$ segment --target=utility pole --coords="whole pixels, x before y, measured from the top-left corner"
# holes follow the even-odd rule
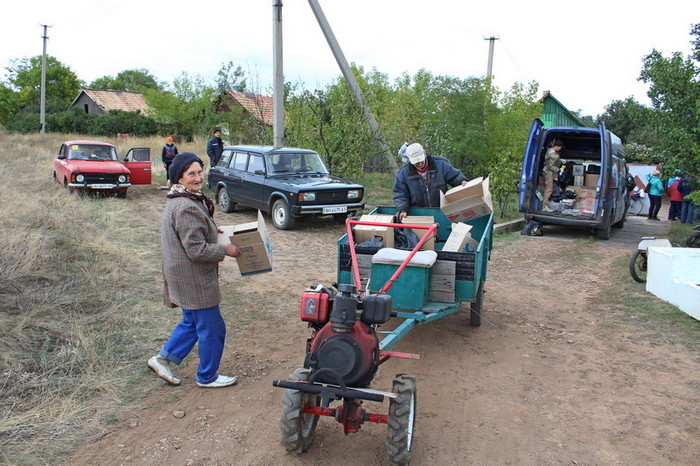
[[[487,75],[487,79],[491,80],[493,77],[493,60],[495,40],[499,40],[499,37],[492,36],[484,39],[489,41],[489,53],[488,58]]]
[[[373,133],[376,143],[381,151],[384,155],[389,166],[395,175],[399,168],[392,152],[384,140],[375,117],[364,100],[364,97],[358,84],[339,45],[329,24],[317,0],[308,0],[310,6],[316,18],[346,81],[354,95],[356,101],[361,108]]]
[[[41,82],[40,112],[40,133],[42,137],[45,135],[45,111],[46,79],[46,54],[48,37],[47,33],[48,25],[39,25],[43,27],[43,50],[42,59]]]
[[[284,136],[285,131],[284,124],[284,86],[283,57],[282,0],[272,0],[273,14],[273,70],[274,75],[273,88],[273,126],[274,148],[282,147],[285,145]]]

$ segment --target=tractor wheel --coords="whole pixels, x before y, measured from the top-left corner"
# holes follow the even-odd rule
[[[636,250],[633,254],[630,261],[629,268],[632,278],[636,281],[640,283],[645,283],[647,275],[647,268],[648,264],[646,251]]]
[[[483,309],[483,297],[484,291],[483,286],[483,282],[481,282],[476,292],[475,301],[471,303],[470,316],[470,322],[471,326],[475,327],[479,327],[482,323]]]
[[[304,414],[303,410],[305,406],[320,406],[320,397],[310,394],[301,392],[297,390],[287,389],[284,393],[282,415],[279,422],[281,433],[281,443],[287,451],[292,452],[301,453],[307,451],[313,441],[319,417],[318,415]],[[300,382],[304,382],[308,380],[310,370],[299,366],[290,377],[290,381]]]
[[[596,234],[598,239],[605,240],[609,240],[611,235],[611,225],[609,222],[607,225],[602,228],[596,229]]]
[[[417,394],[415,377],[405,374],[399,374],[394,378],[392,391],[399,395],[395,398],[390,399],[388,422],[388,435],[385,443],[387,448],[386,461],[388,465],[409,465],[416,416],[416,400]]]

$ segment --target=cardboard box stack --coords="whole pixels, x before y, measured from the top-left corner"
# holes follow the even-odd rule
[[[578,209],[588,213],[593,213],[594,211],[596,192],[595,188],[589,188],[585,187],[580,189],[580,192],[578,198]]]

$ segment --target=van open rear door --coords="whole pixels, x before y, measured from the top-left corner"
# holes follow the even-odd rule
[[[523,159],[518,198],[520,212],[527,212],[535,209],[532,204],[535,197],[535,193],[539,183],[539,165],[538,154],[544,125],[540,119],[535,119],[532,124],[524,154]]]
[[[128,152],[124,160],[123,165],[127,167],[131,173],[131,185],[150,185],[152,180],[152,169],[150,157],[150,148],[131,148]]]

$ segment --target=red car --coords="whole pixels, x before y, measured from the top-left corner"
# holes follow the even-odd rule
[[[125,198],[128,188],[133,185],[146,185],[151,184],[150,148],[136,148],[130,149],[123,162],[119,161],[117,150],[114,145],[102,142],[77,140],[64,142],[61,146],[58,155],[53,156],[53,176],[56,182],[60,183],[67,188],[69,192],[78,191],[89,192],[114,193],[117,197]]]

